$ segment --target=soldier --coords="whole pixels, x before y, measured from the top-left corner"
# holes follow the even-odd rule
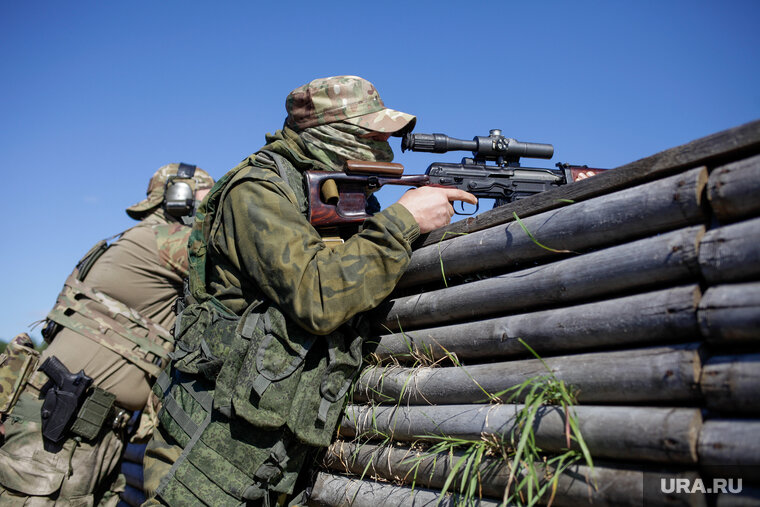
[[[195,212],[196,204],[211,188],[214,180],[204,171],[191,165],[174,163],[161,167],[150,180],[146,198],[125,211],[140,223],[124,232],[100,242],[87,253],[67,279],[43,330],[43,336],[49,345],[40,357],[41,371],[31,376],[5,421],[6,440],[0,449],[0,504],[23,505],[74,504],[90,505],[99,501],[118,473],[116,467],[125,444],[125,427],[133,412],[145,408],[152,384],[174,347],[174,340],[169,331],[176,319],[172,306],[181,294],[187,271],[187,244],[191,228],[184,224]],[[119,499],[111,495],[112,504]]]
[[[283,129],[266,136],[267,144],[225,175],[212,190],[197,215],[190,241],[190,290],[176,325],[177,346],[171,366],[159,378],[153,390],[163,401],[158,428],[148,446],[144,463],[146,490],[156,489],[153,502],[174,505],[238,505],[242,502],[281,503],[293,492],[298,474],[311,450],[329,445],[342,409],[343,398],[362,362],[361,347],[368,330],[359,314],[376,306],[390,293],[409,263],[412,242],[421,234],[449,223],[454,212],[450,200],[476,201],[472,195],[458,190],[425,187],[408,191],[399,201],[366,221],[359,232],[330,249],[306,219],[308,205],[303,170],[342,171],[346,160],[389,161],[394,157],[387,139],[412,130],[416,117],[386,108],[372,84],[356,76],[341,76],[315,80],[291,92],[286,101],[287,118]]]

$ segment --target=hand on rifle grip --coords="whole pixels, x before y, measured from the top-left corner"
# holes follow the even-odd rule
[[[419,225],[421,234],[426,233],[449,224],[455,211],[452,205],[452,201],[461,201],[477,205],[477,198],[473,195],[460,189],[425,186],[409,190],[399,199],[398,203],[403,205],[413,216]]]

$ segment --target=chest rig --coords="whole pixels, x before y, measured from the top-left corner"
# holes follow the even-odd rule
[[[111,247],[110,241],[124,234],[124,232],[100,241],[80,260],[74,270],[66,280],[54,306],[46,317],[47,321],[42,333],[47,342],[51,342],[60,327],[66,327],[121,356],[127,361],[135,365],[154,378],[161,372],[161,366],[165,365],[174,342],[171,333],[158,324],[127,305],[90,286],[86,279],[87,274],[100,257]]]
[[[212,505],[237,505],[252,500],[268,500],[270,492],[291,493],[302,465],[312,449],[329,445],[340,415],[344,397],[360,367],[363,325],[359,323],[345,324],[329,335],[316,337],[291,322],[275,304],[260,293],[241,315],[234,314],[205,290],[207,243],[219,226],[220,204],[235,183],[260,180],[242,165],[223,177],[212,190],[198,212],[190,241],[190,270],[189,289],[175,327],[176,348],[171,366],[158,379],[153,391],[164,401],[158,417],[165,432],[183,448],[183,452],[159,485],[157,493],[167,503],[201,502]],[[291,187],[304,214],[307,206],[302,176],[287,160],[271,152],[262,152],[265,160],[273,162],[280,176]]]

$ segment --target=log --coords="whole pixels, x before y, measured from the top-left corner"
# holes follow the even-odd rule
[[[743,484],[741,493],[734,494],[728,493],[722,493],[718,495],[716,502],[716,507],[760,507],[760,487],[749,487],[745,484]]]
[[[523,199],[508,204],[437,230],[420,238],[416,245],[420,247],[437,243],[443,239],[445,233],[470,233],[512,221],[514,211],[522,218],[562,206],[565,199],[577,202],[666,176],[690,168],[706,165],[713,167],[757,154],[760,150],[760,120],[726,130],[656,154],[589,178]],[[449,239],[457,236],[449,234],[445,237]]]
[[[710,358],[704,365],[701,378],[700,387],[708,408],[715,411],[733,413],[760,413],[760,354],[747,354],[745,355],[729,355]]]
[[[721,285],[709,288],[700,302],[697,315],[702,335],[708,340],[714,342],[756,342],[760,340],[760,283],[752,283]]]
[[[704,423],[698,439],[698,452],[700,466],[704,467],[706,476],[740,477],[748,484],[760,484],[760,436],[760,420],[754,419],[713,419]]]
[[[386,481],[439,490],[444,487],[454,467],[464,456],[463,451],[435,454],[406,447],[392,447],[339,441],[332,444],[326,453],[323,464],[332,470],[361,477],[379,477]],[[595,462],[593,469],[584,465],[575,464],[564,471],[559,477],[553,504],[559,506],[572,506],[590,504],[598,507],[609,506],[622,506],[639,507],[644,504],[644,482],[646,474],[656,474],[662,478],[675,480],[685,478],[693,481],[697,476],[696,472],[652,471],[650,466],[646,471],[642,466],[605,464]],[[503,460],[485,458],[478,470],[478,490],[486,497],[501,498],[505,493],[510,471]],[[701,505],[701,501],[694,504],[695,494],[667,495],[668,505]],[[448,490],[458,491],[464,475],[462,464],[455,473]],[[663,501],[663,495],[659,494],[647,501]],[[545,504],[550,495],[545,495],[539,503]],[[549,471],[553,475],[556,470],[550,466]],[[544,465],[537,463],[539,469]]]
[[[461,504],[457,502],[457,496],[446,496],[441,499],[439,491],[417,488],[411,488],[367,480],[352,479],[347,477],[319,472],[315,481],[309,501],[309,506],[332,506],[375,507],[379,506],[390,507],[454,507]],[[501,502],[497,500],[480,499],[473,502],[472,507],[499,507]]]
[[[534,359],[453,367],[430,367],[408,368],[394,366],[384,367],[370,367],[363,370],[353,394],[354,401],[399,402],[406,404],[480,403],[488,397],[519,385],[531,378],[548,375],[547,366],[554,376],[578,391],[577,400],[582,403],[694,402],[700,400],[698,385],[701,371],[698,343],[665,347],[656,347],[610,352],[603,352],[554,357],[543,360]],[[502,399],[509,399],[507,393]]]
[[[760,466],[760,426],[760,420],[738,419],[713,419],[705,422],[700,433],[698,445],[699,460],[700,464],[721,466],[725,465],[748,466]]]
[[[578,251],[621,243],[702,222],[707,215],[701,205],[707,178],[707,170],[703,167],[677,175],[526,218],[522,222],[538,241],[556,250],[569,250]],[[432,245],[415,251],[408,268],[397,286],[401,288],[417,284],[442,281],[442,264],[447,276],[464,275],[499,268],[508,268],[561,255],[537,245],[515,221],[501,226],[458,237],[439,245]]]
[[[724,282],[743,282],[760,277],[760,250],[757,246],[760,242],[760,217],[735,224],[714,229],[705,234],[700,245],[699,262],[702,273],[708,283],[713,284]]]
[[[392,357],[402,361],[406,358],[418,357],[422,350],[433,360],[444,358],[451,352],[464,361],[524,356],[527,351],[520,338],[543,357],[598,347],[619,347],[643,345],[656,342],[667,343],[690,340],[699,335],[696,310],[701,293],[697,284],[580,305],[461,324],[383,335],[379,337],[374,353],[383,359]],[[760,285],[758,285],[758,302],[760,305]]]
[[[459,286],[391,300],[381,305],[375,313],[376,321],[391,330],[419,328],[428,325],[439,325],[456,321],[478,319],[498,313],[502,314],[552,305],[562,305],[605,296],[610,297],[623,291],[642,291],[659,284],[674,284],[695,280],[697,273],[697,246],[705,227],[695,226],[564,260]]]
[[[598,406],[579,405],[572,408],[576,414],[581,434],[593,458],[686,464],[697,462],[697,442],[702,422],[700,410],[695,408],[677,408]],[[444,436],[479,441],[485,435],[508,435],[514,427],[516,414],[523,409],[522,405],[504,404],[498,405],[379,406],[375,407],[348,405],[339,432],[345,438],[382,436],[398,442],[436,441],[435,436]],[[560,407],[542,407],[534,428],[537,445],[546,452],[560,452],[566,448],[565,411]],[[573,443],[573,448],[578,449],[577,444]]]
[[[716,169],[710,175],[708,189],[708,197],[710,206],[718,219],[725,222],[760,214],[760,201],[757,197],[760,193],[760,154],[753,157],[735,162]]]

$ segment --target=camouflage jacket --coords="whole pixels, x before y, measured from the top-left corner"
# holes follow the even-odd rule
[[[411,243],[419,236],[419,227],[413,217],[402,205],[394,204],[365,222],[363,230],[340,245],[330,248],[323,243],[320,235],[307,221],[307,194],[301,172],[314,168],[313,161],[275,140],[264,148],[284,156],[291,169],[284,175],[279,175],[274,164],[266,157],[252,155],[227,174],[219,184],[227,187],[206,238],[208,259],[203,281],[190,275],[194,293],[202,288],[238,316],[257,298],[266,297],[305,330],[318,335],[328,334],[355,315],[375,307],[392,291],[408,264],[411,253]],[[203,231],[194,231],[190,253],[197,244]]]

